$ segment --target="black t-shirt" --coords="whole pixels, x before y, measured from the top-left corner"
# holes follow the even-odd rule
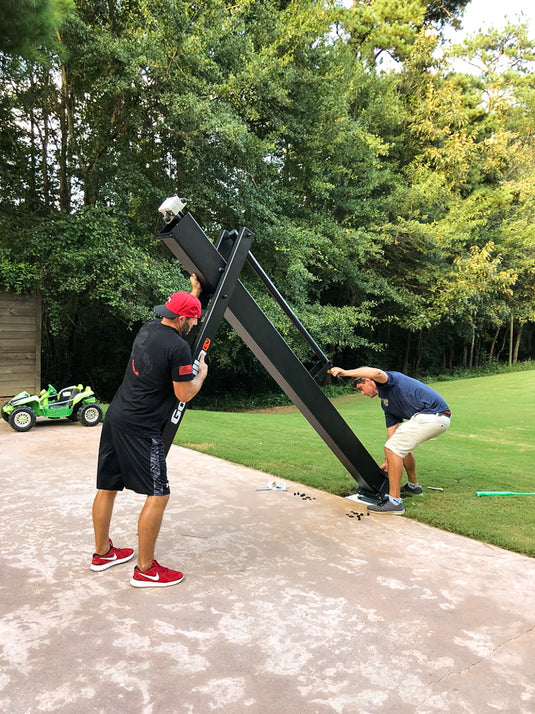
[[[136,433],[160,435],[162,429],[175,406],[177,400],[174,393],[173,382],[189,381],[193,379],[191,350],[187,342],[171,327],[164,325],[158,320],[152,320],[142,326],[134,341],[123,381],[114,397],[105,418],[109,418],[119,427]]]

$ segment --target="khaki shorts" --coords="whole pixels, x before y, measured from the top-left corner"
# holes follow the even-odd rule
[[[393,435],[385,442],[385,447],[402,458],[403,458],[423,442],[439,436],[447,430],[450,425],[450,419],[447,415],[425,414],[417,413],[409,420],[400,424]]]

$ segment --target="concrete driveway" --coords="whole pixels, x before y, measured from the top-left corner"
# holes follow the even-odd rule
[[[158,589],[133,589],[129,584],[133,562],[96,573],[88,569],[93,548],[91,513],[100,426],[87,429],[75,423],[43,421],[25,435],[0,422],[1,513],[0,626],[0,706],[4,712],[203,714],[212,712],[310,714],[473,712],[535,713],[535,560],[393,516],[357,516],[365,506],[288,482],[288,491],[255,491],[268,483],[269,475],[174,446],[168,458],[172,492],[156,554],[162,564],[185,571],[181,585]],[[118,495],[112,536],[116,545],[136,547],[136,519],[144,498],[128,492]]]

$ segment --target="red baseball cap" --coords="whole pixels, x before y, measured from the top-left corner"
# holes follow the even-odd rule
[[[179,291],[170,296],[164,305],[155,306],[154,310],[159,316],[173,319],[178,316],[182,316],[190,318],[201,318],[201,303],[199,299],[190,293]]]

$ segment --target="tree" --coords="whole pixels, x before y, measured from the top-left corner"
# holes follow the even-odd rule
[[[60,27],[66,16],[72,12],[73,0],[2,0],[0,7],[0,52],[12,55],[19,55],[27,58],[36,57],[40,49],[53,45],[56,31]]]
[[[0,146],[4,159],[0,167],[0,280],[11,289],[38,287],[43,293],[48,338],[43,362],[50,377],[76,368],[112,389],[122,372],[124,352],[132,341],[129,332],[168,293],[188,283],[179,266],[153,237],[160,227],[156,209],[167,195],[186,195],[190,209],[209,235],[246,225],[255,233],[254,253],[328,354],[414,370],[434,370],[495,355],[506,333],[519,356],[527,355],[533,331],[533,139],[535,120],[531,45],[519,29],[475,40],[457,53],[483,64],[479,75],[461,73],[436,56],[445,23],[455,23],[466,2],[363,0],[346,9],[324,0],[169,2],[163,0],[98,2],[77,0],[75,10],[55,33],[55,41],[32,57],[0,54]],[[239,379],[254,390],[262,378],[235,335],[224,333],[213,358],[214,382],[225,386]],[[306,362],[311,357],[294,338],[292,328],[246,270],[242,280]]]

